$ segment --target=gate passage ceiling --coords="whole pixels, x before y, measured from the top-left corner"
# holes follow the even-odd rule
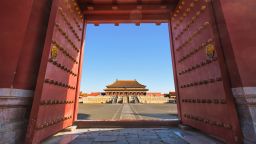
[[[137,23],[135,24],[144,23],[154,23],[158,24],[167,22],[170,20],[170,16],[172,11],[176,6],[179,0],[77,0],[84,15],[88,23],[98,24],[105,23],[113,23],[117,25],[120,23]]]

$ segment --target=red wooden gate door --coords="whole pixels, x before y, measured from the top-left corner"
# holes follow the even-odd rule
[[[214,14],[214,9],[211,0],[181,0],[173,14],[171,21],[171,26],[173,46],[172,52],[174,63],[176,82],[176,87],[178,94],[178,105],[180,117],[182,123],[194,127],[219,138],[228,143],[241,143],[241,132],[234,102],[229,84],[229,80],[225,68],[225,64],[222,49],[226,47],[221,46],[217,27],[216,26]]]
[[[26,139],[26,143],[40,143],[41,140],[73,124],[75,117],[75,112],[77,104],[79,80],[80,68],[82,49],[84,25],[83,18],[79,8],[75,0],[53,0],[51,10],[45,42],[38,77],[29,123]]]

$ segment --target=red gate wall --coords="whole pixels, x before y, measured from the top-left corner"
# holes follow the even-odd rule
[[[181,0],[173,14],[171,21],[172,41],[172,45],[173,47],[172,52],[175,71],[176,88],[178,93],[178,102],[179,114],[182,123],[194,127],[219,138],[227,143],[242,143],[242,137],[236,110],[229,83],[228,74],[227,76],[225,61],[223,55],[223,48],[220,44],[219,38],[219,34],[217,29],[211,0]]]
[[[74,119],[76,118],[75,113],[78,93],[79,93],[80,68],[83,41],[84,21],[79,8],[75,0],[53,0],[49,22],[41,62],[33,103],[26,139],[26,143],[40,143],[41,140],[73,124]]]

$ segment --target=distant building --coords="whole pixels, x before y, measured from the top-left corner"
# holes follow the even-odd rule
[[[165,95],[159,92],[149,92],[145,95],[148,96],[163,96]]]
[[[83,97],[87,96],[87,93],[85,93],[81,91],[80,92],[80,96]]]
[[[105,88],[104,90],[106,94],[106,95],[115,96],[131,96],[146,95],[146,93],[148,90],[145,85],[140,84],[138,81],[134,80],[116,80],[115,82],[111,84],[106,86],[106,90]]]
[[[91,92],[93,93],[88,93],[87,96],[100,96],[102,94],[99,92]]]
[[[176,92],[175,91],[171,91],[169,92],[170,98],[173,98],[176,102]]]

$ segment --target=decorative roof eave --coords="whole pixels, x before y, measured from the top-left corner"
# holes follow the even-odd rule
[[[122,88],[107,88],[109,89],[104,89],[104,91],[148,91],[148,89],[136,88],[138,89],[132,88],[124,88],[126,89]]]
[[[121,88],[121,87],[117,87],[109,86],[109,85],[105,87],[107,88]],[[140,88],[146,88],[146,86],[145,85],[141,85],[143,86],[139,87]],[[136,87],[122,87],[124,88],[138,88]]]
[[[117,80],[111,84],[106,86],[108,88],[146,88],[146,86],[141,84],[136,80]]]

